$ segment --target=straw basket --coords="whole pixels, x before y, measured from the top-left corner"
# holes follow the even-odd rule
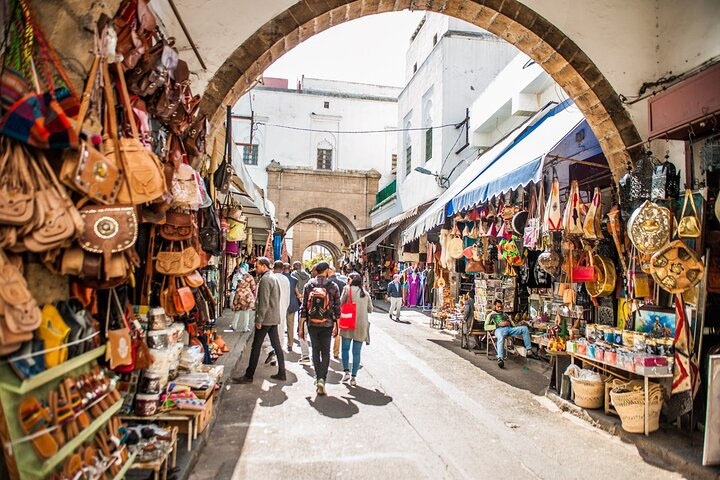
[[[635,433],[644,433],[644,410],[645,402],[643,389],[636,389],[632,391],[619,393],[612,390],[610,392],[611,401],[621,419],[623,429],[628,432]],[[648,432],[652,432],[659,429],[659,419],[663,401],[663,390],[661,386],[657,384],[650,384],[648,398],[649,402],[648,411]],[[619,385],[615,383],[615,388]]]
[[[604,401],[604,381],[590,381],[581,379],[574,377],[570,377],[572,384],[573,400],[577,406],[588,409],[597,409],[603,407]]]

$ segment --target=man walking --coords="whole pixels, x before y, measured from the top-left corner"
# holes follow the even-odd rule
[[[273,263],[273,273],[278,281],[280,289],[280,297],[278,309],[279,315],[279,321],[278,334],[281,339],[285,338],[286,320],[286,314],[290,300],[290,285],[288,280],[284,273],[284,265],[282,261],[278,260]],[[274,352],[270,351],[264,363],[275,365]]]
[[[289,263],[285,263],[283,273],[289,282],[290,292],[290,300],[286,315],[287,339],[287,352],[292,354],[294,345],[295,319],[296,314],[299,309],[302,297],[298,288],[298,280],[291,275],[291,268]]]
[[[347,283],[343,281],[336,275],[336,269],[334,266],[330,266],[328,279],[336,285],[341,296]],[[340,352],[341,338],[339,335],[335,337],[333,344],[333,356],[337,361],[340,357]]]
[[[316,378],[316,390],[318,395],[325,395],[325,385],[330,359],[330,349],[332,337],[338,334],[337,320],[339,319],[341,311],[340,304],[340,293],[336,284],[328,280],[329,266],[327,262],[321,261],[314,267],[318,275],[306,284],[303,293],[303,300],[301,305],[299,334],[300,338],[304,338],[307,330],[312,342],[312,355]]]
[[[395,274],[392,282],[388,284],[387,294],[390,301],[390,306],[389,315],[392,321],[400,322],[400,316],[403,298],[402,287],[400,281],[401,275]],[[393,318],[393,314],[395,314],[395,318]]]
[[[280,298],[280,287],[276,276],[270,270],[270,260],[266,257],[259,257],[256,262],[256,272],[259,277],[258,283],[255,325],[255,330],[249,363],[244,376],[233,378],[233,382],[243,384],[252,383],[259,358],[262,345],[266,335],[269,335],[271,344],[278,361],[278,373],[271,376],[272,379],[284,381],[286,376],[284,357],[278,334],[278,326],[280,322],[280,312],[279,308]]]

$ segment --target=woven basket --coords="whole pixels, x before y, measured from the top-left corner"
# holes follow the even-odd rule
[[[628,432],[635,433],[644,433],[644,412],[645,402],[643,389],[639,389],[628,392],[619,393],[611,390],[610,395],[611,401],[621,419],[623,429]],[[648,398],[649,402],[648,413],[648,432],[653,432],[659,429],[659,419],[663,401],[663,391],[661,386],[657,384],[650,384]]]
[[[604,401],[604,381],[591,381],[579,379],[571,376],[573,399],[576,405],[583,408],[590,409],[597,409],[603,407]]]

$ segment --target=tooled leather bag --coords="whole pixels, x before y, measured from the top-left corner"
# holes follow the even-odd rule
[[[134,206],[119,205],[110,207],[90,206],[84,207],[79,211],[85,223],[85,230],[78,240],[79,244],[85,251],[102,255],[107,269],[111,264],[111,254],[122,252],[132,247],[137,239],[138,223]]]
[[[164,196],[167,190],[162,163],[154,153],[146,149],[139,140],[139,135],[130,103],[121,66],[116,63],[120,87],[120,92],[127,114],[126,116],[131,128],[132,136],[128,138],[118,138],[116,129],[114,127],[115,119],[114,108],[109,108],[110,126],[111,137],[104,142],[106,156],[115,155],[126,174],[125,179],[117,198],[118,203],[140,205],[138,204],[150,203]],[[112,93],[109,81],[109,73],[107,64],[103,64],[105,80],[106,95],[110,100],[112,106]]]
[[[165,275],[174,276],[186,276],[201,266],[201,260],[199,255],[193,246],[184,247],[180,241],[179,249],[175,250],[178,246],[173,242],[171,242],[170,250],[161,251],[157,254],[155,266],[157,272]]]
[[[60,173],[60,179],[65,185],[99,203],[109,205],[115,202],[123,181],[122,173],[111,156],[105,156],[89,142],[85,140],[80,140],[78,150],[67,150],[63,157],[63,162]],[[76,135],[80,136],[80,132],[87,112],[101,61],[99,57],[96,57],[92,66],[84,93],[75,129]]]
[[[35,300],[28,289],[26,280],[17,268],[7,260],[6,256],[0,251],[0,304],[0,355],[10,353],[20,348],[22,342],[32,339],[34,330],[41,324],[41,312]]]
[[[183,286],[174,289],[173,294],[173,301],[176,312],[180,314],[190,312],[196,305],[195,297],[190,287],[185,284],[184,279],[182,279]],[[174,284],[175,279],[172,280]]]
[[[174,241],[189,240],[193,234],[194,228],[194,219],[193,214],[171,210],[166,213],[166,223],[160,226],[159,234],[164,239]]]

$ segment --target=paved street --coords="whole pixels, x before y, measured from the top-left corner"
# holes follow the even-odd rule
[[[572,416],[560,412],[550,401],[499,381],[450,350],[451,337],[427,327],[427,318],[417,313],[407,315],[412,324],[396,324],[383,313],[372,314],[371,345],[363,347],[363,365],[356,389],[340,384],[342,366],[333,361],[328,381],[328,397],[315,397],[311,367],[298,365],[298,354],[289,355],[287,383],[268,382],[271,366],[259,367],[254,386],[231,385],[220,406],[214,430],[190,478],[194,480],[216,479],[335,478],[371,479],[386,478],[402,479],[547,478],[677,478],[681,476],[647,464],[636,449]],[[522,365],[510,362],[509,368],[525,375]],[[240,371],[247,365],[247,350],[239,364]]]

